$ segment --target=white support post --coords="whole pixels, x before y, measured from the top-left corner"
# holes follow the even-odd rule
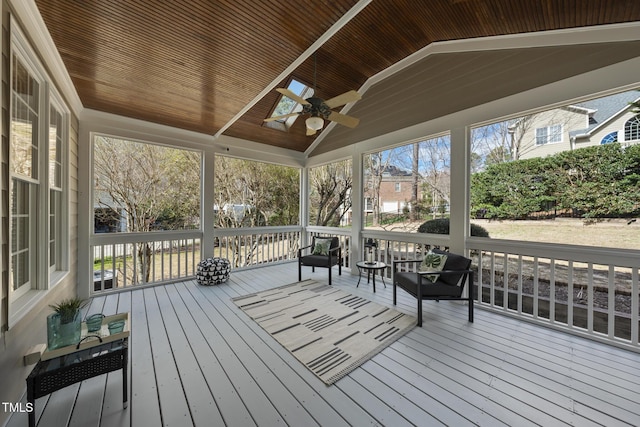
[[[466,254],[466,247],[465,242],[470,233],[469,208],[469,191],[470,181],[469,174],[470,144],[470,129],[466,127],[456,127],[451,130],[451,144],[450,205],[450,251],[455,253]]]
[[[351,191],[352,211],[352,219],[350,245],[349,252],[350,256],[351,274],[354,275],[358,274],[358,269],[354,267],[356,262],[360,260],[360,254],[362,253],[361,242],[361,237],[364,226],[363,212],[364,212],[362,205],[363,201],[363,157],[361,151],[356,149],[357,143],[352,150],[352,187]]]
[[[308,235],[307,228],[309,224],[309,198],[310,194],[309,187],[309,166],[305,166],[301,168],[300,181],[300,201],[299,222],[302,229],[300,237],[300,247],[304,247],[308,245]]]
[[[214,256],[215,244],[215,217],[214,212],[215,194],[215,151],[212,149],[205,149],[203,152],[201,186],[201,216],[202,220],[201,227],[202,231],[201,252],[201,259],[205,259]],[[214,183],[213,185],[207,185],[207,183]]]

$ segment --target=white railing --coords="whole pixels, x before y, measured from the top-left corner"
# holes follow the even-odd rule
[[[592,248],[581,246],[510,241],[490,239],[469,238],[467,244],[471,252],[477,280],[476,297],[480,306],[548,326],[616,345],[639,350],[639,287],[640,251],[634,250]]]
[[[467,245],[476,271],[474,293],[478,306],[548,326],[639,351],[640,292],[639,287],[640,251],[476,238],[467,238]],[[200,246],[202,235],[200,231],[180,232],[126,233],[95,235],[91,247],[94,254],[94,292],[143,284],[162,283],[193,277],[200,259]],[[227,258],[235,269],[275,264],[295,259],[301,243],[302,228],[298,226],[237,229],[216,229],[215,255]],[[364,230],[361,234],[360,248],[369,237],[376,242],[375,259],[391,265],[394,260],[418,259],[431,247],[449,248],[449,236],[441,235]],[[306,231],[307,242],[315,235],[339,236],[343,250],[344,267],[349,268],[366,254],[350,254],[351,229],[309,226]],[[391,268],[385,271],[387,279],[391,277]]]
[[[196,267],[200,259],[200,246],[202,234],[200,231],[169,231],[165,232],[99,234],[92,237],[90,246],[93,257],[93,283],[92,292],[96,292],[153,283],[164,283],[195,276]]]
[[[202,258],[200,250],[202,238],[202,231],[161,231],[146,233],[118,233],[94,235],[91,239],[91,250],[93,254],[93,292],[144,285],[166,283],[195,277],[197,265]],[[295,258],[300,244],[301,226],[230,229],[216,229],[214,255],[229,259],[232,269],[252,267],[284,262]]]
[[[276,227],[239,228],[233,229],[216,229],[214,234],[216,238],[216,255],[229,259],[232,269],[256,266],[262,266],[291,260],[297,257],[297,251],[300,246],[300,239],[302,228],[298,226],[282,226]]]
[[[640,292],[639,287],[640,251],[634,250],[596,248],[580,246],[474,238],[467,238],[467,244],[475,273],[474,295],[479,307],[500,312],[504,314],[615,345],[640,351],[639,339],[640,331]],[[366,230],[362,234],[361,248],[368,237],[374,239],[378,246],[375,252],[375,259],[391,265],[392,261],[421,258],[430,247],[438,247],[446,250],[449,245],[449,236],[417,233],[394,233]],[[386,277],[391,278],[391,269],[386,269]],[[404,269],[413,268],[407,264]],[[365,254],[355,258],[361,259]]]

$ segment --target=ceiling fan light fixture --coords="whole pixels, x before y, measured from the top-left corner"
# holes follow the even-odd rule
[[[320,117],[316,116],[314,116],[307,118],[305,122],[307,127],[308,128],[317,131],[323,128],[324,124],[324,120]]]

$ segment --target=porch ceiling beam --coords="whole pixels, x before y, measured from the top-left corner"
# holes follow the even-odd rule
[[[353,18],[359,14],[372,0],[361,0],[355,5],[337,21],[318,39],[268,85],[252,100],[243,108],[228,122],[224,126],[218,130],[214,136],[217,140],[224,132],[238,120],[257,103],[276,87],[282,80],[288,76],[295,70],[308,58]]]

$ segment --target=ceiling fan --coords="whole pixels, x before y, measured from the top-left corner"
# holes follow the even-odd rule
[[[298,115],[308,114],[309,116],[305,122],[307,131],[306,135],[311,136],[324,127],[324,120],[330,120],[351,128],[356,127],[359,123],[359,119],[333,111],[332,109],[361,99],[361,95],[356,90],[351,90],[325,101],[325,100],[313,96],[305,99],[295,93],[287,88],[278,88],[277,91],[283,95],[297,102],[302,106],[302,110],[279,116],[264,119],[265,122],[275,121]],[[314,94],[315,92],[316,71],[317,67],[316,57],[314,54]]]
[[[359,123],[359,119],[333,111],[332,109],[361,99],[361,95],[357,91],[353,90],[349,91],[325,101],[317,97],[312,97],[304,99],[288,89],[284,88],[278,88],[277,91],[283,95],[299,103],[303,107],[301,111],[279,116],[267,118],[264,122],[279,120],[292,116],[308,114],[311,116],[306,119],[307,136],[313,135],[324,126],[324,120],[330,120],[351,128],[356,127]]]

